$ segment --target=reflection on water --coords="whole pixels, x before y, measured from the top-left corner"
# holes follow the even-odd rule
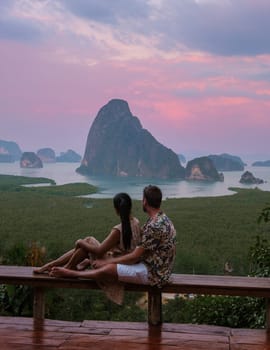
[[[238,183],[244,171],[228,172],[224,172],[224,182],[218,182],[210,183],[167,180],[132,178],[125,177],[121,178],[83,176],[75,172],[80,163],[45,163],[43,168],[39,169],[20,169],[19,161],[15,163],[0,163],[0,174],[5,174],[35,177],[45,177],[55,180],[57,185],[79,182],[87,182],[99,188],[99,193],[86,196],[92,198],[111,198],[117,193],[122,192],[126,192],[130,194],[132,198],[141,200],[143,188],[147,185],[154,184],[160,187],[163,193],[164,198],[178,198],[191,197],[214,196],[230,195],[234,193],[227,188],[231,187],[252,188],[258,187],[263,190],[270,191],[270,167],[246,167],[245,170],[251,171],[255,177],[263,179],[266,183],[259,185],[245,185]]]

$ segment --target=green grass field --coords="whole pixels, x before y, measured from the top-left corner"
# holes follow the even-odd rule
[[[3,262],[16,263],[11,259],[16,259],[16,247],[27,247],[33,242],[37,242],[46,248],[45,261],[56,257],[72,247],[77,239],[89,235],[93,235],[101,240],[108,234],[112,226],[120,222],[113,209],[112,199],[91,199],[76,197],[80,195],[95,192],[96,188],[88,184],[73,184],[61,186],[31,187],[23,187],[19,184],[40,183],[48,182],[53,184],[53,180],[28,178],[0,175],[0,254]],[[178,242],[175,272],[186,273],[223,274],[224,262],[230,261],[234,269],[233,274],[239,274],[244,275],[249,273],[248,255],[250,246],[254,243],[255,237],[260,230],[257,219],[261,211],[270,201],[270,193],[256,189],[252,190],[237,189],[237,194],[230,196],[164,200],[162,207],[175,224]],[[133,214],[143,223],[146,219],[146,215],[142,212],[140,200],[133,200]]]
[[[113,208],[112,199],[92,199],[80,197],[79,195],[96,192],[96,188],[88,184],[75,184],[56,186],[53,180],[0,175],[0,263],[23,265],[33,263],[33,247],[45,247],[46,254],[40,263],[53,259],[72,247],[78,238],[93,235],[101,240],[108,234],[112,226],[120,222]],[[237,193],[231,196],[205,198],[173,199],[164,200],[162,207],[175,224],[178,242],[175,272],[186,273],[223,274],[223,268],[226,261],[230,261],[234,268],[233,274],[245,275],[249,273],[249,249],[256,243],[255,238],[263,229],[264,225],[258,225],[257,220],[263,208],[270,205],[270,193],[257,190],[243,190],[237,189]],[[100,291],[74,290],[50,290],[46,295],[46,318],[79,321],[87,319],[124,321],[146,321],[147,313],[136,304],[141,294],[125,292],[125,303],[121,306],[112,303]],[[164,320],[168,322],[185,322],[192,323],[194,319],[198,322],[238,327],[261,326],[265,323],[258,321],[263,315],[251,322],[249,317],[230,323],[232,311],[236,314],[244,314],[241,308],[246,311],[247,305],[241,298],[240,310],[238,303],[226,299],[226,305],[222,304],[219,314],[219,320],[212,312],[210,319],[202,313],[197,314],[193,309],[197,310],[197,302],[178,307],[178,303],[185,302],[179,298],[164,305]],[[32,316],[31,289],[12,286],[0,286],[0,315]],[[147,218],[141,207],[141,201],[135,200],[133,204],[133,213],[143,223]],[[209,305],[216,303],[218,309],[223,300],[215,299],[206,300],[199,298],[198,302],[202,310],[209,310]],[[20,186],[35,183],[47,183],[52,185],[30,187]],[[256,303],[254,310],[259,308]],[[173,311],[177,309],[178,315]]]

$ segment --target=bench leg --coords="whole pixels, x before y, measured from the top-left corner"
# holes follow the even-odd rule
[[[265,326],[267,331],[270,331],[270,299],[268,298],[266,298],[266,322]]]
[[[34,287],[34,292],[33,311],[33,316],[34,320],[39,321],[44,319],[45,313],[45,303],[44,292],[44,288],[38,287]]]
[[[156,290],[152,291],[149,291],[148,294],[148,323],[151,325],[158,325],[162,323],[162,295],[160,291]]]

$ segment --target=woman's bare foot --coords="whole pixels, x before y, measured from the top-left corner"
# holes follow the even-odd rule
[[[52,277],[76,277],[79,275],[77,275],[78,273],[74,270],[67,269],[63,267],[53,267],[50,272],[49,275]]]
[[[81,271],[85,269],[92,264],[91,263],[91,262],[89,258],[87,258],[85,259],[76,266],[78,271]]]

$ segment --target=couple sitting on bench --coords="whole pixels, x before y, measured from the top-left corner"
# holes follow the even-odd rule
[[[115,211],[120,217],[121,223],[113,227],[110,233],[101,244],[93,237],[89,237],[77,240],[74,248],[55,260],[35,269],[34,273],[48,273],[53,277],[70,277],[95,279],[110,299],[119,304],[123,302],[123,283],[148,284],[152,286],[161,287],[168,282],[171,275],[175,257],[176,249],[176,232],[172,222],[165,213],[161,211],[162,193],[159,187],[150,185],[143,189],[143,210],[150,216],[141,229],[138,219],[131,216],[132,202],[130,196],[125,193],[120,193],[115,196],[113,200]]]

